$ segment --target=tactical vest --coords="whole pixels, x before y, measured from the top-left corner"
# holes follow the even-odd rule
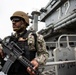
[[[18,41],[19,38],[21,37],[25,39],[27,38],[30,32],[31,31],[25,31],[22,35],[18,35],[20,36],[16,38],[14,36],[14,39],[11,37],[14,42],[15,40],[15,44],[16,42],[17,44],[24,52],[23,56],[25,56],[28,60],[32,61],[31,60],[35,58],[36,52],[38,50],[33,50],[32,52],[29,48],[28,43],[27,41],[29,40],[22,41]],[[21,75],[20,74],[24,75],[28,74],[29,75],[27,72],[25,67],[24,67],[17,59],[11,67],[8,73],[8,75],[15,74]],[[37,35],[33,33],[32,35],[33,35],[35,39],[35,44],[36,42],[36,38],[37,40],[36,36]],[[34,46],[36,47],[36,43]],[[35,49],[36,49],[36,48],[35,47]]]

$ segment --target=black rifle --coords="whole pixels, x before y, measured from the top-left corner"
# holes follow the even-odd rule
[[[24,53],[22,49],[21,51],[21,48],[13,41],[12,40],[9,44],[4,42],[0,39],[0,43],[2,44],[3,48],[3,52],[9,56],[9,58],[4,65],[2,69],[2,73],[3,71],[6,75],[7,74],[11,66],[15,61],[16,59],[20,61],[18,62],[21,62],[24,66],[29,67],[30,67],[31,70],[35,72],[36,75],[40,75],[40,73],[38,69],[34,70],[33,67],[35,66],[31,63],[30,62],[28,59],[21,55]]]

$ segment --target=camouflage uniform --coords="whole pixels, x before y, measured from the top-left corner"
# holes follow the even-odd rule
[[[46,62],[49,56],[49,54],[46,48],[46,44],[44,39],[42,35],[37,33],[36,32],[37,38],[37,51],[35,59],[37,60],[40,65],[44,65]],[[29,48],[31,51],[35,50],[35,45],[34,47],[35,43],[35,39],[33,35],[32,36],[32,32],[30,33],[29,34],[26,40],[28,40],[28,44]],[[23,39],[21,38],[23,37],[19,38],[19,40]],[[15,35],[17,36],[16,33]]]
[[[46,59],[47,60],[49,55],[47,49],[46,48],[46,44],[44,40],[42,35],[38,34],[37,35],[37,44],[38,50],[37,51],[37,55],[35,59],[40,63],[38,64],[42,64],[41,65],[46,63]],[[30,48],[30,50],[33,50],[34,46],[34,42],[35,44],[34,39],[34,37],[31,32],[28,37],[28,44]]]

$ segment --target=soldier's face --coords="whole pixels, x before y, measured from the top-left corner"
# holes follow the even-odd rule
[[[17,31],[22,31],[22,30],[25,26],[23,21],[19,18],[13,18],[12,21],[13,31],[19,32]]]

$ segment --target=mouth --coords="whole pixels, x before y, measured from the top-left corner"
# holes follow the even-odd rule
[[[18,31],[20,29],[18,28],[13,28],[14,31]]]

